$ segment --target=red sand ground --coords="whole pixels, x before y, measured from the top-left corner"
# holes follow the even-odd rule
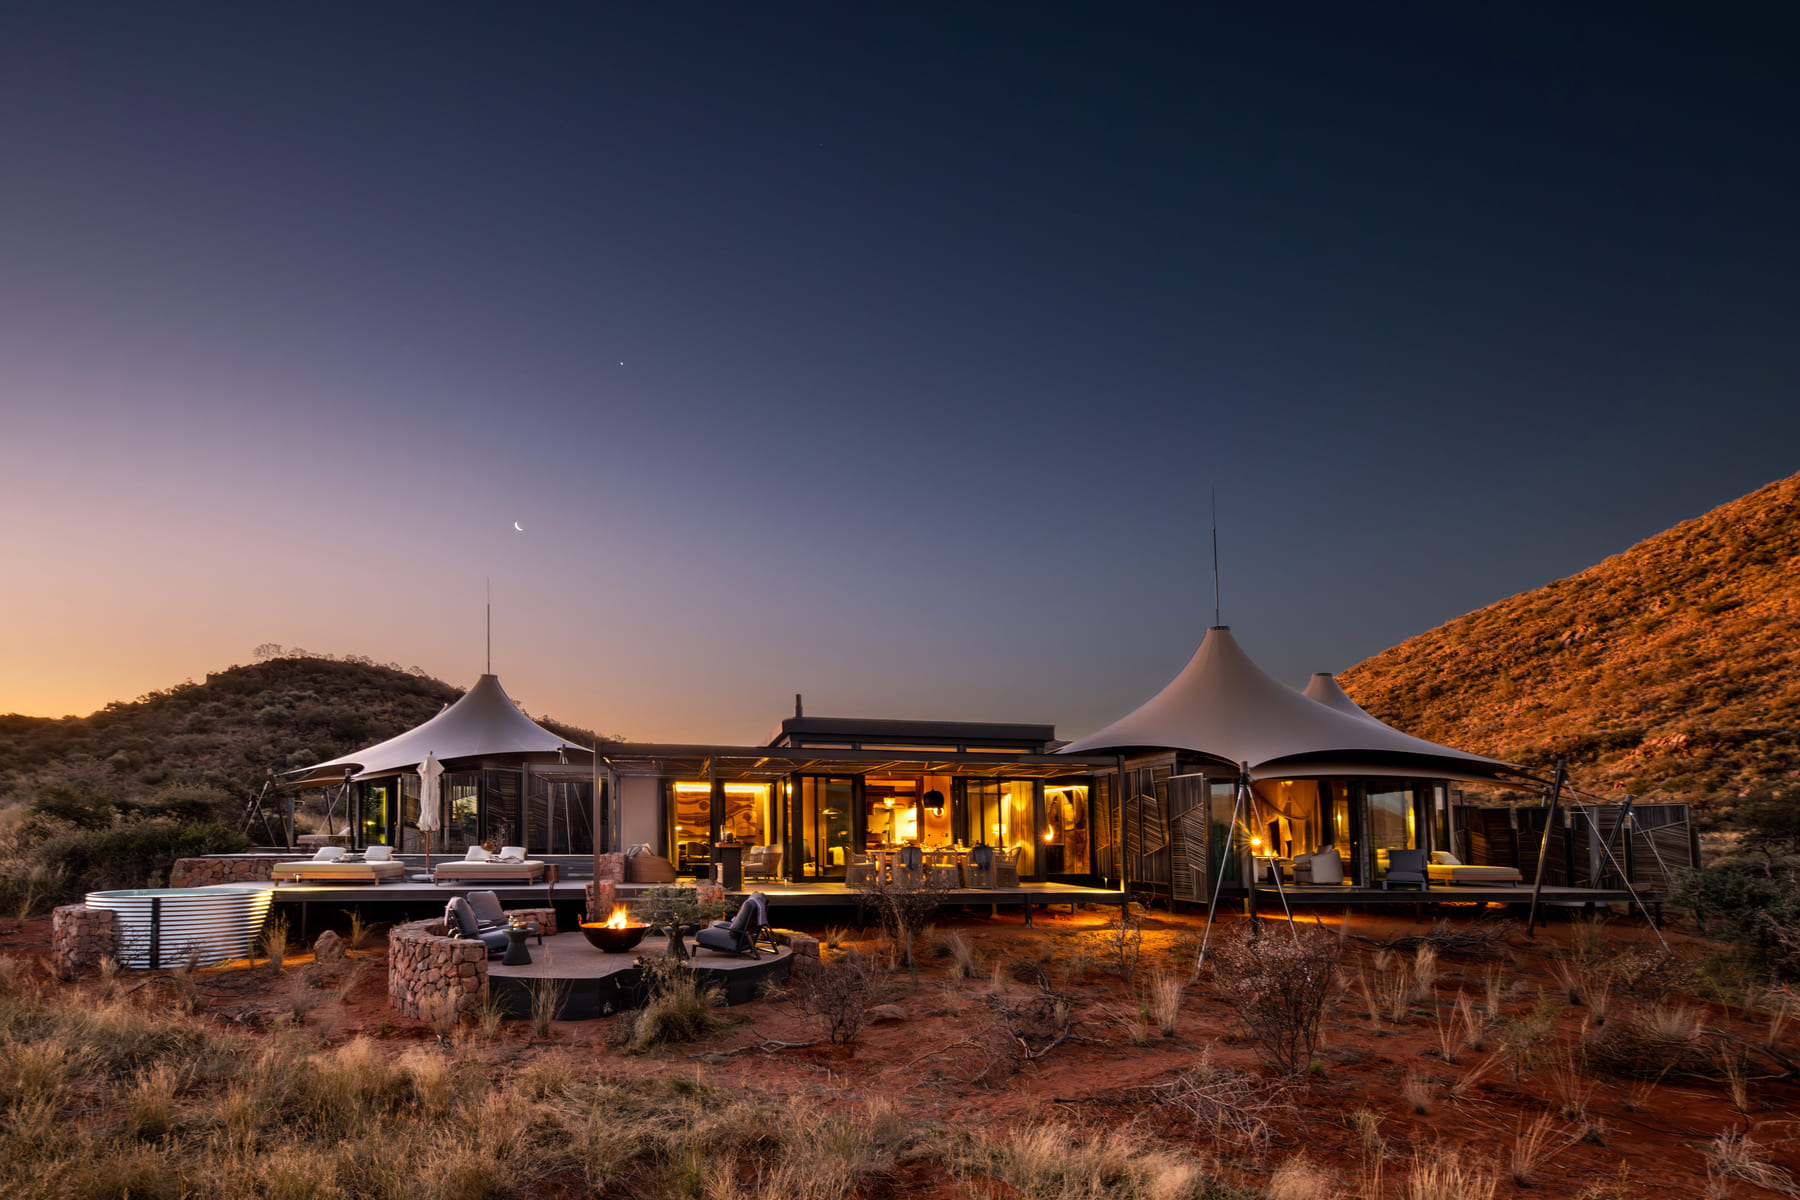
[[[966,1038],[991,978],[955,981],[947,957],[923,957],[915,977],[896,971],[894,1000],[907,1010],[906,1019],[871,1023],[853,1045],[722,1053],[763,1041],[813,1042],[823,1038],[815,1022],[784,1000],[759,1001],[730,1010],[734,1026],[711,1043],[628,1057],[606,1046],[613,1019],[557,1024],[548,1039],[536,1039],[525,1021],[508,1021],[492,1043],[471,1034],[467,1050],[502,1070],[546,1053],[573,1051],[613,1074],[703,1073],[719,1085],[831,1100],[885,1099],[922,1119],[978,1127],[1053,1118],[1091,1126],[1139,1119],[1150,1132],[1205,1149],[1211,1138],[1127,1103],[1131,1090],[1193,1067],[1207,1047],[1216,1065],[1262,1071],[1251,1043],[1234,1031],[1231,1011],[1206,982],[1189,986],[1175,1034],[1132,1046],[1119,1018],[1137,1011],[1136,993],[1096,961],[1083,978],[1063,984],[1072,957],[1087,952],[1109,918],[1098,911],[1038,915],[1034,928],[1014,916],[945,919],[939,932],[959,931],[972,942],[987,973],[1039,964],[1075,1002],[1080,1034],[997,1086],[973,1087],[950,1077],[968,1073],[971,1052],[945,1049]],[[1323,1070],[1296,1084],[1271,1116],[1277,1131],[1270,1152],[1258,1162],[1228,1143],[1217,1146],[1222,1161],[1248,1183],[1266,1182],[1269,1169],[1300,1150],[1331,1168],[1353,1190],[1367,1163],[1350,1114],[1372,1109],[1388,1147],[1385,1194],[1398,1195],[1413,1151],[1445,1143],[1505,1158],[1516,1133],[1557,1103],[1546,1069],[1518,1080],[1499,1062],[1460,1100],[1448,1097],[1448,1086],[1496,1051],[1464,1052],[1456,1065],[1441,1060],[1432,1020],[1420,1015],[1374,1029],[1354,981],[1327,1008]],[[1648,1087],[1633,1080],[1596,1073],[1588,1120],[1605,1132],[1560,1151],[1527,1187],[1503,1181],[1501,1196],[1695,1198],[1705,1195],[1707,1145],[1723,1130],[1746,1132],[1783,1168],[1800,1176],[1800,1079],[1772,1078],[1752,1082],[1748,1113],[1735,1112],[1725,1085],[1684,1081]],[[1574,927],[1559,922],[1529,941],[1516,928],[1498,953],[1484,957],[1442,957],[1434,1006],[1447,1017],[1459,988],[1479,1004],[1489,970],[1501,972],[1509,1016],[1562,994],[1550,967],[1552,954],[1568,948]],[[343,1002],[327,1000],[307,1015],[308,1024],[335,1043],[363,1034],[398,1050],[436,1036],[425,1023],[400,1018],[387,1006],[385,948],[377,935],[341,969],[359,973]],[[207,1020],[257,1031],[278,1018],[310,958],[300,958],[283,975],[238,964],[202,973]],[[1144,918],[1140,985],[1157,967],[1187,978],[1204,917],[1158,911]],[[1712,1027],[1758,1045],[1768,1038],[1767,1016],[1748,1023],[1737,1010],[1688,996]],[[0,952],[29,958],[47,955],[48,921],[0,931]],[[1352,933],[1380,939],[1427,928],[1407,916],[1354,913]],[[1616,919],[1607,929],[1616,946],[1655,946],[1653,933],[1639,921]],[[1420,1115],[1401,1094],[1408,1073],[1420,1073],[1435,1085],[1430,1111]],[[975,1194],[945,1179],[920,1179],[892,1194],[958,1196]],[[1558,1003],[1559,1042],[1574,1042],[1590,1010]],[[1669,942],[1698,957],[1719,952],[1701,937],[1669,929]],[[1780,1195],[1734,1180],[1730,1196]],[[1778,1044],[1789,1057],[1800,1057],[1792,1027]],[[142,988],[143,1002],[159,1003],[166,989]],[[884,943],[872,932],[856,941],[865,951]],[[1022,997],[1033,987],[1007,978],[1004,985]],[[89,993],[98,985],[89,979],[61,987]],[[1334,930],[1346,918],[1332,913],[1320,919]],[[119,982],[129,988],[144,976],[127,972]],[[961,1013],[949,1011],[951,991],[960,996]],[[1012,1194],[998,1183],[981,1194]]]

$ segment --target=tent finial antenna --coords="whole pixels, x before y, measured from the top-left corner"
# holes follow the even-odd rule
[[[1212,524],[1211,528],[1215,601],[1215,627],[1222,625],[1220,601],[1220,593],[1217,524],[1216,486],[1211,491]]]
[[[485,674],[492,674],[491,667],[491,576],[485,580],[487,592],[486,615],[486,663]]]

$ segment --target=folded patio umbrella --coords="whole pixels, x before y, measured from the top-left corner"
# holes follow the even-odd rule
[[[426,870],[430,869],[430,857],[431,833],[440,827],[441,796],[440,791],[440,778],[445,770],[433,752],[428,751],[427,756],[417,769],[421,779],[420,808],[416,827],[425,835],[426,843],[425,862]]]

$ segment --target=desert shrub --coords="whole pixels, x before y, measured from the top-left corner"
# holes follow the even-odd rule
[[[857,887],[867,904],[873,908],[883,928],[898,946],[907,966],[915,965],[915,937],[928,926],[944,898],[944,886],[927,882],[917,887],[906,888],[879,881]]]
[[[246,849],[249,843],[236,829],[216,824],[184,825],[165,818],[155,817],[123,822],[104,829],[68,828],[39,840],[30,850],[37,860],[60,863],[67,874],[60,894],[51,898],[61,902],[94,890],[151,886],[164,882],[176,859]]]
[[[1794,931],[1800,930],[1800,876],[1791,868],[1761,868],[1742,862],[1679,873],[1667,901],[1690,910],[1707,923],[1709,931],[1718,933],[1745,947],[1757,964],[1773,968],[1791,976],[1800,973],[1800,959],[1789,946]]]
[[[1320,1022],[1326,1002],[1333,992],[1341,945],[1337,938],[1321,930],[1292,925],[1259,933],[1249,925],[1222,936],[1207,958],[1215,984],[1268,1066],[1283,1075],[1297,1075],[1307,1070],[1318,1047]]]
[[[69,785],[58,783],[40,787],[31,805],[31,812],[83,830],[105,829],[112,825],[117,811],[116,802],[110,797],[78,791]]]
[[[888,990],[887,972],[872,958],[852,950],[837,965],[825,964],[797,979],[792,989],[793,1002],[800,1011],[812,1017],[831,1043],[840,1044],[853,1043],[867,1023],[867,1009],[882,1002]]]
[[[614,1037],[628,1053],[643,1053],[659,1045],[694,1042],[714,1035],[724,1024],[716,1011],[719,996],[717,988],[702,985],[698,975],[684,963],[667,957],[645,958],[643,970],[647,999],[643,1007],[624,1014]]]

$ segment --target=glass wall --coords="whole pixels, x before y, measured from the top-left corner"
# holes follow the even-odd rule
[[[1035,875],[1037,850],[1036,843],[1037,836],[1034,808],[1036,785],[1034,780],[1008,780],[1002,786],[1001,811],[1004,830],[1003,840],[995,844],[1015,850],[1015,864],[1021,880]]]
[[[358,828],[359,845],[388,845],[397,802],[397,790],[393,779],[358,784],[359,798]]]
[[[1092,870],[1089,858],[1089,824],[1088,785],[1050,785],[1045,788],[1045,808],[1046,826],[1043,832],[1041,850],[1045,872],[1050,875],[1065,874],[1086,874]]]
[[[462,852],[481,842],[480,828],[479,773],[473,772],[445,773],[441,778],[443,810],[441,815],[442,825],[435,843],[446,852]]]
[[[852,778],[802,777],[800,806],[802,861],[795,877],[843,880],[851,849],[852,811],[855,787]]]
[[[1392,781],[1370,781],[1367,786],[1366,799],[1370,844],[1375,856],[1375,878],[1385,878],[1389,850],[1417,848],[1419,841],[1413,789],[1405,784]]]

